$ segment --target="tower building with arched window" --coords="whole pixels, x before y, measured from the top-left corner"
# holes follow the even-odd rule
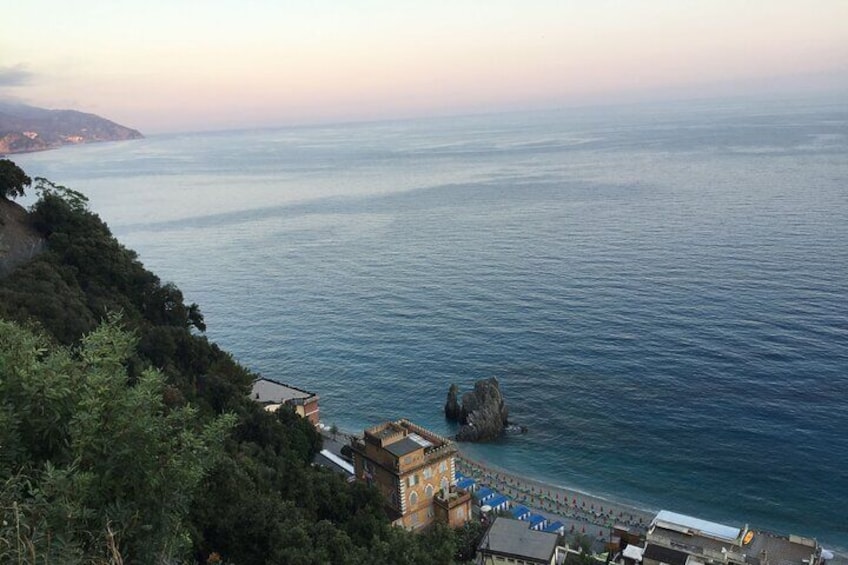
[[[352,440],[351,445],[355,472],[357,479],[377,487],[385,497],[389,514],[394,524],[410,529],[418,529],[428,526],[436,519],[457,528],[470,519],[471,505],[471,495],[455,486],[455,456],[457,449],[452,441],[403,419],[393,422],[387,422],[365,430],[363,437]]]

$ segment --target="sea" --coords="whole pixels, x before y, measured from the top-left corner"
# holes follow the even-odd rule
[[[12,157],[29,173],[81,191],[123,244],[137,251],[145,265],[202,307],[210,337],[257,374],[319,393],[323,422],[354,431],[402,416],[444,434],[454,433],[442,410],[451,383],[469,391],[477,379],[497,377],[514,421],[529,430],[494,443],[466,446],[469,454],[519,474],[655,510],[666,509],[724,523],[815,537],[830,549],[848,549],[848,103],[824,99],[713,100],[254,130],[156,135],[137,141],[86,145]]]

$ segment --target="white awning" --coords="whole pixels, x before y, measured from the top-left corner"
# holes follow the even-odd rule
[[[343,459],[331,452],[326,449],[322,449],[320,453],[325,457],[343,469],[350,474],[354,474],[354,470],[353,466]]]
[[[621,555],[625,558],[630,559],[641,562],[644,552],[644,548],[634,545],[627,545],[623,551]]]

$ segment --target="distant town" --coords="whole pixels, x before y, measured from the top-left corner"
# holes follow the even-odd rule
[[[564,564],[615,563],[621,565],[816,565],[843,562],[814,539],[793,535],[781,535],[746,525],[740,528],[665,510],[653,514],[620,504],[517,477],[461,455],[455,442],[404,419],[386,422],[364,430],[361,435],[349,435],[320,422],[317,394],[267,379],[259,379],[253,384],[252,398],[273,412],[286,404],[319,428],[325,437],[325,447],[314,462],[345,475],[349,481],[360,481],[376,487],[384,497],[386,512],[394,526],[421,532],[437,522],[456,528],[476,519],[485,526],[474,563],[482,564]]]

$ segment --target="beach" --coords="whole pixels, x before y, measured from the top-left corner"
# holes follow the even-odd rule
[[[456,470],[463,475],[474,479],[479,486],[486,486],[509,498],[512,506],[519,504],[526,506],[535,513],[545,516],[550,523],[558,521],[565,525],[565,535],[584,534],[594,540],[608,541],[613,527],[625,528],[634,532],[643,533],[654,517],[655,513],[626,504],[579,491],[518,475],[469,456],[460,447],[456,457]],[[362,436],[346,430],[333,434],[327,429],[320,429],[331,451],[337,451],[352,438]]]
[[[614,526],[637,532],[644,532],[653,517],[654,513],[625,504],[578,491],[517,475],[469,457],[460,450],[456,460],[457,470],[465,476],[473,478],[480,485],[488,487],[510,498],[513,504],[521,504],[546,517],[551,522],[558,520],[564,524],[566,534],[584,534],[594,539],[608,541]]]
[[[510,499],[510,508],[520,505],[526,506],[531,512],[544,516],[549,524],[558,521],[564,525],[564,534],[571,540],[578,535],[585,535],[591,540],[596,551],[601,552],[613,534],[613,529],[624,529],[634,534],[643,536],[657,512],[651,510],[536,479],[514,473],[476,458],[471,457],[463,451],[461,444],[457,444],[456,471],[461,475],[475,480],[476,488],[487,487]],[[360,434],[340,430],[334,435],[326,427],[320,429],[325,439],[325,447],[340,453],[341,447],[355,437],[362,438]],[[848,561],[841,552],[828,562],[833,565],[847,565]]]

